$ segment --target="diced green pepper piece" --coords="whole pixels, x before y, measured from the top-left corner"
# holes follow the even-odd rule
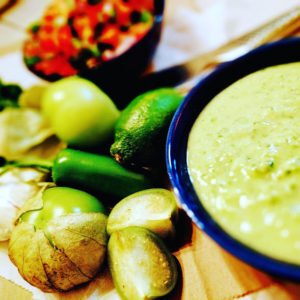
[[[39,30],[40,28],[40,24],[34,24],[30,29],[32,33],[36,34]]]
[[[35,57],[24,58],[24,61],[27,66],[33,66],[42,60],[41,59],[41,58],[37,56],[33,56]]]
[[[143,23],[146,23],[151,21],[153,17],[152,16],[151,12],[144,10],[143,10],[141,14],[141,20],[139,20]]]

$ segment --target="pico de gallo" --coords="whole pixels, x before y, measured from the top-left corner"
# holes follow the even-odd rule
[[[30,27],[29,32],[30,38],[25,42],[24,49],[24,60],[26,65],[35,72],[48,76],[55,76],[64,77],[74,75],[83,69],[90,69],[99,65],[123,53],[144,36],[150,29],[154,21],[154,0],[54,0],[53,4],[46,10],[41,20]]]

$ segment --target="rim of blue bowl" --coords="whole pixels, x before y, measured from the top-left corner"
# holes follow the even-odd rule
[[[203,206],[193,187],[188,171],[186,158],[188,137],[192,126],[202,110],[211,99],[234,82],[243,77],[258,70],[271,66],[293,62],[300,61],[300,38],[290,38],[276,42],[267,44],[253,50],[237,59],[220,66],[196,85],[185,98],[175,114],[171,123],[168,134],[166,148],[166,156],[167,170],[174,192],[181,203],[182,207],[195,224],[223,248],[235,256],[248,264],[269,274],[293,281],[300,282],[300,265],[286,262],[264,255],[242,243],[228,234],[216,223]]]

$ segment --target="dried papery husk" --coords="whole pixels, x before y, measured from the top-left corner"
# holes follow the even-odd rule
[[[14,230],[10,240],[9,247],[9,256],[12,261],[18,268],[19,272],[23,278],[31,283],[35,286],[40,288],[44,291],[49,292],[53,291],[52,286],[48,279],[47,275],[41,262],[39,246],[40,232],[38,233],[35,231],[34,226],[28,223],[21,223]],[[20,249],[20,245],[23,247]]]
[[[6,159],[13,160],[19,158],[24,153],[33,147],[40,144],[50,137],[54,135],[53,129],[49,125],[44,119],[39,111],[31,108],[7,108],[0,113],[0,155],[5,157]]]
[[[104,260],[105,256],[107,240],[106,231],[106,221],[107,217],[101,213],[77,213],[71,214],[63,215],[51,220],[47,223],[45,232],[41,229],[35,229],[34,226],[26,222],[19,222],[13,231],[9,246],[9,256],[12,261],[17,267],[23,278],[33,285],[46,292],[56,291],[54,290],[66,291],[77,285],[90,281],[99,271]],[[27,206],[23,213],[41,208],[42,192],[40,195],[31,200],[31,208]]]
[[[40,144],[31,148],[27,151],[23,153],[15,159],[20,160],[29,157],[35,157],[45,159],[53,160],[61,150],[63,150],[67,145],[63,142],[59,140],[56,136],[51,136],[44,141]]]
[[[49,222],[47,229],[48,233],[51,235],[51,239],[57,248],[63,252],[79,269],[87,277],[92,278],[96,275],[99,269],[99,265],[103,263],[105,255],[107,239],[106,228],[107,217],[105,215],[97,213],[79,213],[77,214],[67,215],[59,217]],[[86,224],[83,228],[82,224]],[[90,255],[82,255],[88,253]]]
[[[43,172],[36,170],[32,168],[22,168],[12,167],[0,175],[0,192],[1,196],[0,203],[0,241],[4,241],[9,240],[14,226],[15,219],[18,215],[21,207],[28,201],[38,193],[42,187],[42,181],[46,181],[48,173]]]
[[[32,238],[34,234],[34,226],[30,224],[26,223],[23,223],[16,227],[13,232],[10,239],[9,246],[9,254],[10,258],[15,265],[18,265],[19,273],[24,277],[23,271],[23,267],[24,253],[26,249],[31,243]],[[21,244],[25,246],[21,248],[20,250],[18,246]]]
[[[19,221],[20,217],[25,213],[29,211],[40,210],[43,208],[43,200],[42,196],[44,191],[48,188],[55,186],[55,184],[50,182],[39,183],[40,187],[40,189],[38,193],[33,197],[28,200],[20,209],[17,214],[15,221],[15,226]]]
[[[52,288],[63,291],[66,291],[72,288],[76,285],[87,282],[91,279],[82,274],[75,264],[62,252],[60,250],[56,249],[50,244],[48,240],[43,233],[38,241],[38,243],[40,250],[40,255],[43,267],[50,282],[51,282]],[[26,270],[23,270],[25,276],[26,274]],[[43,291],[43,287],[38,287],[41,288]],[[90,255],[87,252],[86,255]]]

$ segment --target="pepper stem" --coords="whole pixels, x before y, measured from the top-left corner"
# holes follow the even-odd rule
[[[51,170],[53,166],[53,160],[31,157],[22,160],[16,161],[9,161],[2,157],[0,157],[0,175],[1,175],[6,172],[12,167],[21,167],[19,168],[25,167],[29,167],[36,168],[41,171],[45,172]]]

